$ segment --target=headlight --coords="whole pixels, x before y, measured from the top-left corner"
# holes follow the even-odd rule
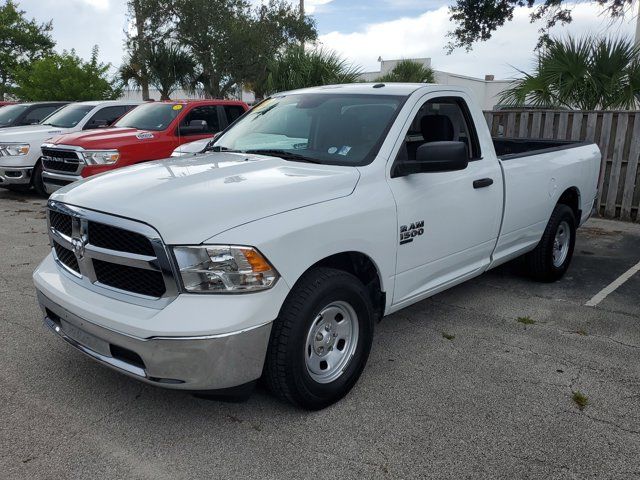
[[[272,287],[278,278],[278,273],[260,253],[254,248],[241,246],[209,245],[210,246],[174,247],[174,252],[180,271],[185,290],[189,292],[220,293],[238,293],[264,290]]]
[[[0,143],[0,156],[20,156],[27,155],[30,149],[30,144],[10,143]]]
[[[112,164],[118,161],[120,155],[117,150],[111,150],[107,151],[83,151],[82,154],[85,160],[88,165],[93,165]]]

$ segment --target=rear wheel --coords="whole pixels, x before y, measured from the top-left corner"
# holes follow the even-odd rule
[[[327,268],[317,268],[305,274],[291,292],[273,326],[265,367],[265,380],[271,391],[278,396],[306,409],[317,410],[328,406],[345,396],[356,383],[365,366],[371,346],[373,336],[374,310],[366,288],[355,276],[343,271]]]
[[[39,195],[47,197],[49,196],[46,191],[45,188],[42,176],[43,167],[42,166],[42,162],[38,161],[34,167],[32,172],[32,176],[31,183],[35,190]]]
[[[576,233],[576,220],[572,208],[559,203],[555,208],[548,223],[542,238],[536,248],[525,256],[527,268],[532,277],[539,281],[548,282],[556,281],[564,275],[570,264],[574,250]]]

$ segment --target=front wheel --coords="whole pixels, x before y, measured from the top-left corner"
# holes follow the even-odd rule
[[[527,268],[532,277],[542,282],[552,282],[561,278],[569,267],[573,254],[576,235],[576,220],[572,209],[566,205],[558,204],[553,211],[542,238],[536,248],[525,256]]]
[[[38,161],[34,167],[32,173],[32,178],[31,183],[37,193],[42,196],[47,197],[49,196],[46,191],[45,188],[42,175],[43,169],[42,162]]]
[[[354,276],[346,272],[328,268],[317,268],[304,275],[291,292],[273,326],[265,367],[265,378],[270,390],[278,396],[306,409],[315,410],[325,408],[345,396],[356,383],[366,364],[373,339],[374,309],[365,286]]]

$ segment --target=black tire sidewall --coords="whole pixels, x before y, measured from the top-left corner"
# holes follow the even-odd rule
[[[571,208],[565,205],[558,205],[553,216],[553,221],[548,227],[550,230],[550,234],[548,237],[548,243],[545,250],[545,259],[552,277],[557,278],[561,277],[567,270],[571,262],[575,246],[576,236],[576,220]],[[565,220],[569,226],[570,234],[569,250],[565,259],[560,267],[555,267],[553,260],[553,250],[555,237],[560,224]]]
[[[305,399],[305,406],[309,408],[322,408],[345,396],[357,381],[365,366],[370,350],[373,337],[373,309],[366,290],[358,279],[349,274],[345,273],[329,282],[322,284],[317,288],[299,313],[299,321],[295,324],[292,337],[291,347],[287,353],[287,362],[291,367],[291,379],[295,391]],[[346,369],[342,375],[332,382],[325,384],[317,382],[312,378],[307,370],[305,359],[305,349],[308,332],[320,311],[328,305],[337,301],[347,302],[354,310],[358,318],[359,336],[355,351]]]
[[[48,196],[45,189],[42,174],[43,169],[41,160],[39,160],[34,167],[32,173],[32,178],[31,182],[33,187],[37,193],[43,196]]]

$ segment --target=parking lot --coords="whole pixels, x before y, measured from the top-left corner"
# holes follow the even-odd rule
[[[640,261],[640,225],[594,219],[580,230],[573,265],[563,280],[554,284],[536,284],[520,275],[516,264],[506,266],[385,318],[377,327],[372,354],[360,382],[344,400],[321,412],[307,413],[275,400],[260,388],[246,403],[223,403],[144,385],[92,362],[44,330],[30,275],[48,251],[43,198],[14,194],[0,189],[0,476],[4,478],[217,478],[640,478],[640,273],[636,273],[595,307],[584,306],[592,297]],[[573,393],[581,393],[587,406],[580,410]]]

